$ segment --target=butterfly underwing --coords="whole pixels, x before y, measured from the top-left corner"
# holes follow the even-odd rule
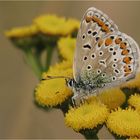
[[[116,24],[105,14],[101,11],[91,6],[85,13],[82,19],[79,31],[77,36],[77,40],[73,66],[74,79],[70,79],[67,83],[68,86],[71,87],[74,93],[73,99],[81,98],[90,95],[95,95],[99,93],[103,89],[111,87],[120,85],[121,83],[126,82],[134,78],[136,74],[139,69],[140,62],[139,57],[140,59],[140,52],[138,44],[134,40],[133,38],[129,36],[124,33],[120,32]]]

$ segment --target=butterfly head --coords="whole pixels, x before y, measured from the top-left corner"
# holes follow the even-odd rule
[[[71,89],[73,89],[75,87],[76,83],[76,81],[75,80],[70,78],[66,78],[65,81],[66,79],[66,85]]]

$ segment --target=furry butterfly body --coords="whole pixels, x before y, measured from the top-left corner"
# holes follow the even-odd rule
[[[96,95],[102,90],[113,86],[117,86],[124,82],[128,81],[133,78],[134,78],[139,68],[139,64],[140,52],[138,45],[134,40],[134,39],[124,33],[120,32],[116,24],[105,14],[96,8],[92,7],[87,10],[84,15],[81,21],[81,25],[77,37],[77,41],[73,66],[74,78],[67,81],[67,85],[73,90],[74,94],[73,99],[85,97],[89,95]]]

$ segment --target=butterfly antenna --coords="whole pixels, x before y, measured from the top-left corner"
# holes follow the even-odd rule
[[[70,77],[62,76],[51,76],[47,75],[44,79],[43,77],[42,80],[48,80],[60,78],[68,79],[72,79]]]

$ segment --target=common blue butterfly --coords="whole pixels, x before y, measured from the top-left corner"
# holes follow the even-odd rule
[[[74,91],[73,101],[76,101],[78,99],[83,99],[83,97],[87,97],[90,95],[96,95],[102,90],[110,87],[117,86],[129,80],[134,78],[139,68],[139,64],[140,52],[138,44],[134,40],[133,38],[129,36],[124,33],[120,32],[116,24],[105,14],[101,11],[91,6],[85,13],[82,19],[79,31],[77,36],[77,40],[73,67],[74,79],[67,79],[67,85]]]

